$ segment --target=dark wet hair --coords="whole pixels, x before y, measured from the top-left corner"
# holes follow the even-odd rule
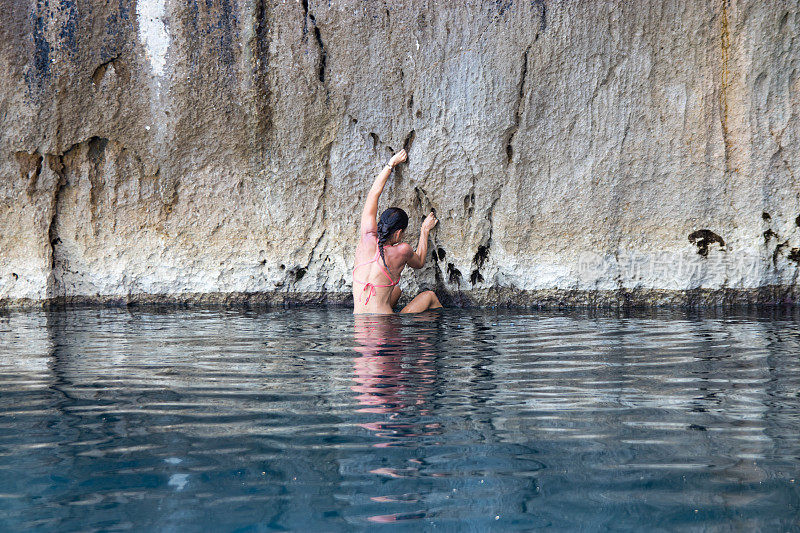
[[[393,233],[399,230],[405,230],[408,225],[408,216],[403,209],[396,207],[390,207],[382,213],[377,224],[377,231],[378,245],[381,257],[387,269],[389,265],[386,265],[383,246]]]

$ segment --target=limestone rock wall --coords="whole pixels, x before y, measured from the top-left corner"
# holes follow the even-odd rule
[[[794,301],[800,260],[800,22],[800,2],[751,0],[604,2],[555,1],[169,0],[0,0],[0,300],[3,304],[68,299],[348,299],[359,212],[371,180],[394,151],[407,147],[410,161],[392,177],[380,206],[399,205],[411,214],[410,240],[429,208],[440,216],[429,263],[421,272],[406,273],[402,285],[409,292],[435,286],[447,301],[479,303],[745,301]]]

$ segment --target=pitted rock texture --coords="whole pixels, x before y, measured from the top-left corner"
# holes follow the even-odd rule
[[[410,212],[412,244],[423,216],[433,207],[440,219],[424,270],[405,273],[401,286],[409,296],[424,288],[436,288],[444,302],[523,305],[713,304],[796,301],[800,247],[800,3],[725,0],[664,2],[492,1],[451,2],[415,1],[213,0],[1,1],[0,51],[0,304],[66,301],[141,302],[154,301],[347,302],[360,208],[373,178],[394,151],[406,147],[410,161],[394,172],[380,206],[398,205]]]

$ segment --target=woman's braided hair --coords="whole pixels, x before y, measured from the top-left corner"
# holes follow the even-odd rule
[[[405,230],[408,225],[408,216],[403,209],[396,207],[390,207],[383,212],[380,217],[377,226],[377,235],[379,251],[385,267],[388,269],[385,259],[383,245],[388,241],[392,234],[398,230]]]

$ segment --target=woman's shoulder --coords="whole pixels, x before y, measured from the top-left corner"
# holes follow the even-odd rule
[[[409,255],[412,251],[410,244],[404,242],[398,244],[393,247],[399,255],[405,258]]]

